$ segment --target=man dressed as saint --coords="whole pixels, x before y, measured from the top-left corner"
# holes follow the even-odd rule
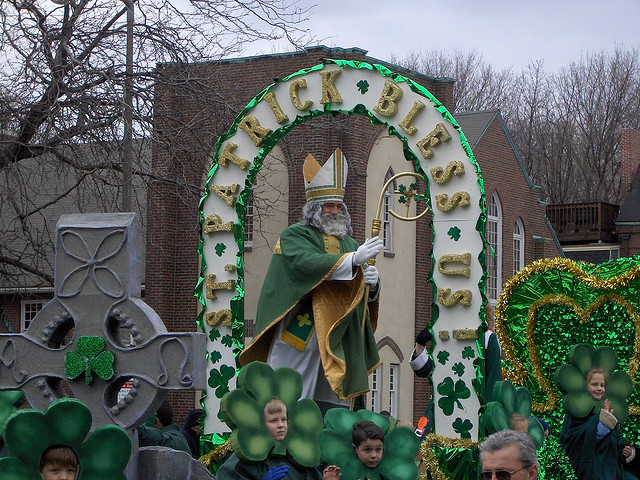
[[[315,399],[323,411],[330,407],[349,405],[350,400],[369,390],[368,376],[380,363],[374,335],[376,326],[380,285],[376,266],[366,264],[382,250],[383,244],[380,238],[367,239],[361,246],[353,239],[350,216],[343,202],[348,169],[346,159],[338,148],[322,167],[311,154],[306,158],[303,168],[306,202],[302,212],[302,221],[285,229],[278,240],[264,281],[259,300],[253,341],[241,352],[240,361],[243,366],[254,360],[265,361],[274,369],[285,366],[295,368],[303,377],[302,397]],[[369,293],[365,299],[365,285],[369,285]]]

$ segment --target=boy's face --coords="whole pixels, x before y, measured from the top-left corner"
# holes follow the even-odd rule
[[[368,438],[360,443],[358,447],[354,446],[355,452],[359,460],[368,468],[375,468],[380,462],[383,455],[383,441],[379,439],[370,439]]]
[[[64,467],[59,465],[50,464],[45,465],[40,473],[42,480],[75,480],[77,471],[75,467],[69,466]]]
[[[264,414],[265,420],[266,425],[269,432],[274,439],[278,441],[282,441],[286,436],[288,429],[286,412],[278,412],[270,414],[265,412]]]

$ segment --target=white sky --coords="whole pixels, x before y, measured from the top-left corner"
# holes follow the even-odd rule
[[[640,0],[454,0],[450,1],[410,0],[300,0],[300,6],[317,4],[310,14],[309,28],[319,44],[342,47],[359,47],[368,51],[368,56],[387,61],[392,53],[403,59],[409,52],[425,52],[435,48],[448,53],[460,50],[466,52],[476,49],[486,62],[498,69],[512,67],[518,72],[531,60],[543,59],[545,71],[554,72],[579,58],[581,54],[601,50],[612,51],[617,44],[629,49],[640,46]],[[280,45],[263,45],[249,45],[245,55],[263,54],[291,50]]]

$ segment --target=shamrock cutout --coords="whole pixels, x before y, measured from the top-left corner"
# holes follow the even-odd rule
[[[418,476],[418,471],[414,460],[419,448],[419,439],[409,427],[396,427],[390,430],[390,419],[379,414],[365,409],[356,412],[341,408],[336,408],[328,411],[325,416],[326,429],[321,431],[319,439],[323,462],[338,466],[342,475],[342,480],[356,480],[360,479],[379,480],[383,478],[387,480],[415,480]],[[352,443],[352,428],[354,424],[365,420],[371,421],[380,427],[385,434],[383,457],[379,464],[373,468],[366,467],[356,456]]]
[[[578,418],[585,417],[594,411],[603,407],[605,398],[610,400],[612,408],[618,421],[623,424],[628,418],[628,408],[627,399],[633,391],[633,386],[631,380],[626,372],[619,370],[614,371],[618,363],[617,353],[610,347],[602,347],[596,348],[588,344],[576,344],[571,349],[569,356],[569,364],[563,365],[556,370],[554,377],[559,389],[563,394],[563,401],[564,409],[571,415]],[[597,367],[603,369],[607,377],[606,392],[601,400],[594,399],[589,393],[586,388],[585,376],[592,367]]]
[[[115,374],[115,355],[109,351],[103,351],[106,346],[106,341],[100,337],[87,337],[83,336],[78,338],[76,343],[77,351],[70,351],[65,354],[65,375],[70,379],[74,379],[80,376],[84,372],[87,386],[93,381],[93,371],[103,380],[110,380]]]
[[[222,337],[221,343],[225,346],[229,348],[231,348],[233,344],[233,337],[230,335],[226,335]]]
[[[466,399],[470,397],[470,390],[465,384],[463,380],[459,380],[454,384],[451,377],[447,377],[438,385],[437,390],[441,397],[438,402],[439,406],[447,416],[451,415],[454,409],[454,405],[457,405],[461,410],[463,407],[459,399]]]
[[[211,388],[215,388],[215,394],[217,398],[221,398],[229,391],[228,384],[229,380],[235,375],[235,369],[227,365],[222,365],[219,371],[214,368],[210,372],[208,383]]]
[[[210,359],[211,363],[215,364],[216,363],[222,358],[222,354],[220,352],[216,351],[212,351],[210,354]]]
[[[461,234],[460,236],[461,230],[456,226],[454,226],[449,229],[447,233],[450,237],[452,239],[455,241],[459,241]]]
[[[463,359],[471,359],[475,357],[475,352],[473,348],[469,346],[466,346],[463,350],[461,355]]]
[[[447,362],[450,356],[450,353],[447,351],[440,351],[437,355],[438,362],[442,365],[445,365]]]
[[[222,243],[217,243],[214,248],[215,248],[215,252],[217,256],[221,257],[224,252],[226,249],[226,245]]]
[[[50,404],[44,412],[31,409],[22,409],[12,415],[7,421],[5,427],[5,441],[13,456],[0,459],[0,480],[40,480],[39,468],[39,459],[44,449],[55,444],[62,444],[71,447],[78,456],[81,467],[78,480],[127,480],[123,472],[129,460],[131,452],[131,440],[123,429],[115,425],[102,425],[95,429],[87,439],[92,421],[90,410],[81,401],[74,398],[62,398]]]
[[[532,416],[531,408],[532,402],[530,394],[527,388],[523,387],[515,388],[510,381],[499,381],[494,385],[493,392],[494,401],[488,403],[486,410],[483,415],[483,421],[488,434],[492,434],[498,431],[513,428],[511,422],[513,415],[518,415],[521,419],[525,419],[527,423],[527,432],[534,442],[536,449],[541,448],[544,443],[545,438],[542,426],[538,420]]]
[[[460,377],[464,374],[465,368],[464,364],[460,363],[462,362],[458,362],[454,364],[452,368],[453,372]]]
[[[367,93],[369,85],[368,81],[364,80],[360,80],[356,85],[361,94],[363,94]]]
[[[274,370],[264,362],[252,362],[241,369],[237,382],[238,388],[224,395],[222,399],[220,412],[225,422],[232,430],[230,442],[234,452],[240,459],[250,462],[263,461],[269,454],[284,455],[294,464],[304,468],[314,468],[320,460],[320,448],[318,444],[318,436],[322,428],[322,416],[316,403],[310,399],[299,399],[302,392],[302,376],[292,368],[285,367]],[[278,398],[283,401],[287,408],[288,433],[282,442],[276,441],[270,434],[264,421],[264,406],[271,398]]]
[[[220,331],[214,328],[214,329],[211,330],[209,334],[209,339],[213,342],[219,338],[221,337],[221,335]]]
[[[452,425],[456,433],[459,433],[463,439],[470,439],[471,437],[470,431],[472,428],[472,422],[468,419],[462,420],[459,416],[453,423]]]

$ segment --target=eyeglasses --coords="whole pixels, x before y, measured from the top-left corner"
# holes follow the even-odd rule
[[[510,480],[513,474],[522,470],[529,468],[529,466],[525,466],[510,472],[502,470],[498,471],[485,471],[481,472],[481,480],[492,480],[494,473],[498,480]]]

